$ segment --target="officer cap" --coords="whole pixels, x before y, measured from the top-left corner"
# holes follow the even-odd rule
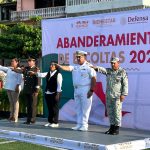
[[[76,51],[76,56],[86,56],[87,54],[87,52],[81,50],[77,50],[79,51]]]
[[[29,61],[35,61],[37,60],[33,57],[30,57],[26,60]]]
[[[112,57],[111,59],[111,63],[119,62],[119,58],[117,57]]]

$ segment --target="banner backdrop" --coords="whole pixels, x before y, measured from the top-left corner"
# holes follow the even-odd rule
[[[145,10],[124,12],[104,14],[92,15],[82,17],[78,17],[58,19],[50,19],[42,21],[42,53],[43,57],[44,57],[50,54],[58,54],[58,62],[61,64],[76,64],[75,55],[75,51],[80,49],[88,52],[87,59],[89,62],[96,66],[110,67],[110,58],[113,56],[119,57],[121,62],[121,66],[128,72],[129,82],[129,94],[123,103],[123,109],[122,116],[123,114],[122,126],[125,127],[143,129],[150,130],[150,94],[149,96],[150,90],[150,21],[150,8]],[[106,77],[98,73],[97,80],[97,87],[94,95],[92,108],[89,120],[89,122],[97,124],[105,125],[109,125],[108,119],[106,113],[106,106],[105,108],[106,101],[105,96],[106,82]],[[71,98],[61,107],[60,114],[60,120],[76,121],[76,114],[74,102],[73,98]],[[68,92],[66,88],[62,90],[65,94]],[[67,78],[62,84],[67,84]]]

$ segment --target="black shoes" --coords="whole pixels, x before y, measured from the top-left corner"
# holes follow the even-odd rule
[[[35,123],[35,121],[27,121],[22,124],[25,124],[30,125]]]
[[[25,124],[30,125],[32,123],[29,121],[27,121],[22,124]]]
[[[119,126],[111,125],[109,130],[105,132],[105,134],[114,135],[118,135],[119,133]]]
[[[105,132],[105,134],[111,134],[114,129],[114,125],[111,125],[108,131]]]
[[[114,129],[111,134],[114,135],[118,135],[119,133],[119,126],[114,126]]]
[[[35,120],[31,120],[31,123],[34,124],[35,122]]]

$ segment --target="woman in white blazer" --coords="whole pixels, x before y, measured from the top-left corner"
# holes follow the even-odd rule
[[[19,105],[19,96],[21,89],[21,84],[23,80],[22,78],[22,74],[17,73],[12,70],[18,68],[19,64],[19,60],[16,58],[15,58],[11,60],[11,66],[9,67],[5,67],[0,65],[0,70],[5,72],[7,74],[6,77],[6,81],[4,87],[5,90],[6,88],[10,104],[10,116],[8,120],[10,121],[17,122],[18,122]]]

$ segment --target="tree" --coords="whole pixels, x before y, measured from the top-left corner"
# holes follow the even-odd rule
[[[17,1],[18,0],[0,0],[0,4],[3,3],[5,3]]]
[[[34,57],[39,58],[41,53],[41,28],[38,26],[32,25],[28,25],[24,23],[19,23],[11,27],[9,26],[4,25],[0,25],[0,29],[3,31],[0,36],[0,49],[1,53],[0,54],[0,58],[10,58],[10,59],[14,57],[22,58],[26,58],[32,55],[32,56],[36,56]]]

